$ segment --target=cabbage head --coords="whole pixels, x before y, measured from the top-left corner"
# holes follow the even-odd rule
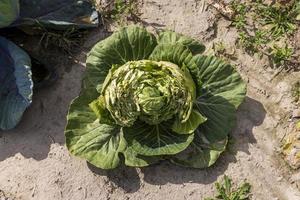
[[[0,36],[0,130],[8,130],[14,128],[20,121],[22,117],[25,110],[29,107],[32,102],[33,86],[32,74],[31,69],[31,60],[28,54],[19,47],[12,42]]]
[[[213,56],[202,55],[205,49],[203,45],[192,38],[170,31],[163,31],[155,36],[140,26],[130,26],[122,28],[104,40],[100,41],[89,53],[86,64],[86,72],[84,77],[80,94],[70,105],[65,132],[67,146],[71,154],[84,158],[93,165],[103,169],[113,169],[122,164],[134,167],[143,167],[164,160],[168,160],[175,164],[188,167],[203,168],[211,166],[225,149],[229,134],[235,125],[236,117],[236,110],[243,100],[246,93],[246,86],[240,76],[232,66]]]

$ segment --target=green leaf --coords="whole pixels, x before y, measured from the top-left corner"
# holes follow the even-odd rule
[[[181,68],[184,70],[185,66],[187,68],[191,74],[194,81],[197,81],[197,77],[199,72],[199,70],[196,64],[193,60],[193,56],[190,50],[185,46],[178,43],[174,44],[166,43],[159,43],[155,48],[151,54],[149,58],[150,60],[159,61],[167,61],[176,64]]]
[[[246,93],[246,85],[240,76],[232,66],[225,63],[221,60],[211,56],[199,56],[195,56],[195,61],[199,67],[200,71],[197,81],[202,82],[201,90],[198,91],[197,98],[195,105],[199,111],[201,113],[208,118],[207,122],[199,127],[200,132],[206,136],[209,141],[213,143],[224,139],[233,128],[235,124],[236,108],[241,104],[245,97]]]
[[[147,59],[157,44],[155,37],[151,34],[145,29],[137,26],[129,26],[120,29],[120,30],[114,33],[109,37],[96,44],[90,52],[87,59],[87,69],[86,76],[83,83],[85,88],[97,88],[98,85],[98,91],[100,91],[104,80],[109,71],[112,66],[116,67],[124,64],[129,61]],[[100,85],[100,90],[99,87],[99,83]]]
[[[123,152],[122,152],[125,158],[125,165],[132,167],[143,167],[148,166],[151,164],[153,164],[158,162],[161,160],[163,160],[163,157],[159,156],[145,156],[137,154],[132,148],[128,148]]]
[[[164,32],[160,32],[158,37],[158,41],[159,45],[161,43],[165,44],[167,43],[176,44],[181,44],[188,47],[189,50],[194,54],[199,54],[204,52],[205,50],[205,46],[194,39],[187,36],[182,35],[172,31],[162,31]]]
[[[208,120],[200,126],[199,126],[198,130],[207,137],[209,141],[213,143],[222,140],[227,137],[227,136],[234,127],[236,120],[236,111],[235,107],[231,104],[224,98],[220,96],[210,96],[206,96],[201,98],[197,98],[195,105],[199,112],[206,116]]]
[[[215,186],[217,190],[217,194],[215,198],[205,198],[205,200],[215,200],[219,199],[226,200],[250,200],[251,194],[251,186],[249,183],[245,182],[241,185],[237,187],[234,187],[234,186],[231,179],[227,176],[225,174],[224,178],[224,182],[223,183],[219,182],[215,183]]]
[[[0,3],[0,28],[3,28],[8,26],[17,19],[17,18],[19,14],[19,0],[1,0]]]
[[[197,82],[202,84],[197,92],[197,98],[195,105],[199,112],[209,119],[206,122],[199,126],[195,133],[195,138],[189,149],[188,149],[181,154],[172,159],[173,162],[182,165],[191,167],[200,168],[211,166],[225,149],[227,141],[227,137],[231,130],[234,128],[236,120],[236,109],[244,99],[246,94],[246,85],[233,67],[214,57],[197,55],[193,59],[199,68],[199,72],[197,76]]]
[[[66,143],[67,147],[72,154],[80,157],[84,158],[97,167],[104,169],[112,169],[118,166],[120,162],[120,159],[118,155],[121,152],[126,148],[126,144],[123,139],[123,134],[120,128],[121,127],[104,124],[99,123],[96,115],[89,106],[90,96],[90,91],[83,91],[81,95],[73,101],[70,107],[69,112],[67,118],[67,124],[65,132],[66,139]]]
[[[194,132],[199,126],[199,125],[203,123],[208,119],[202,115],[195,109],[193,109],[189,118],[186,122],[182,123],[177,118],[172,126],[172,130],[177,133],[180,134],[190,134]]]
[[[23,114],[26,109],[30,105],[32,101],[33,85],[31,67],[31,62],[30,58],[25,51],[24,51],[12,42],[0,36],[0,130],[6,130],[14,128],[18,124],[21,119]]]
[[[227,137],[223,140],[214,143],[210,143],[207,138],[206,139],[204,135],[199,134],[199,132],[195,133],[195,137],[193,141],[189,147],[184,151],[180,153],[175,156],[171,157],[171,162],[181,166],[197,168],[205,168],[209,167],[214,164],[219,157],[221,153],[225,150],[227,143],[228,140]]]
[[[196,95],[196,84],[195,84],[193,79],[187,67],[186,66],[182,66],[182,68],[181,68],[184,73],[186,89],[187,87],[191,95],[191,101],[189,102],[189,106],[185,113],[186,116],[181,123],[185,123],[188,119],[192,112],[193,108],[193,102],[195,101]]]
[[[105,106],[105,103],[104,98],[105,97],[101,96],[89,104],[90,109],[91,108],[98,118],[100,123],[102,123],[110,125],[114,125],[116,124],[114,120],[111,116],[110,112],[108,110]]]
[[[208,56],[196,55],[193,60],[199,68],[199,73],[197,76],[198,81],[203,84],[199,87],[202,90],[198,91],[198,98],[203,99],[211,96],[211,95],[215,96],[219,96],[225,99],[236,108],[242,103],[245,97],[246,93],[246,85],[234,67],[227,63],[213,56]]]
[[[189,49],[186,47],[180,44],[161,43],[157,45],[151,54],[149,58],[150,60],[159,61],[167,61],[176,64],[180,67],[187,66],[188,68],[188,65],[192,59],[194,57],[193,56]]]
[[[123,128],[124,136],[127,142],[129,147],[131,148],[138,154],[146,156],[171,155],[178,153],[184,150],[192,142],[193,138],[193,134],[179,134],[175,133],[169,128],[170,126],[169,122],[162,123],[157,125],[149,125],[143,122],[139,121],[131,127]]]

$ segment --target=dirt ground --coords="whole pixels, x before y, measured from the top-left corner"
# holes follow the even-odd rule
[[[201,200],[214,194],[214,182],[222,179],[224,174],[229,175],[236,184],[246,179],[252,186],[253,200],[300,200],[300,171],[290,169],[279,154],[280,143],[283,137],[291,131],[289,119],[292,112],[296,107],[292,102],[291,93],[291,86],[300,76],[300,72],[285,73],[275,76],[276,70],[269,68],[268,60],[250,56],[241,50],[236,50],[237,61],[232,61],[248,84],[247,98],[238,111],[238,123],[232,134],[233,142],[228,151],[224,153],[213,167],[205,170],[190,169],[178,167],[166,162],[141,169],[121,168],[111,171],[106,171],[95,168],[83,160],[70,156],[65,146],[64,131],[68,106],[71,100],[79,94],[86,54],[93,45],[104,37],[102,30],[95,30],[89,35],[81,53],[77,57],[78,63],[71,66],[57,66],[62,69],[60,78],[53,86],[37,91],[34,95],[32,106],[28,109],[21,122],[16,129],[0,133],[0,199],[14,199],[57,200],[61,199],[80,200],[85,199],[96,200],[137,200],[141,199],[154,200],[184,200]],[[145,0],[141,8],[143,24],[151,30],[166,28],[191,36],[202,41],[209,50],[214,42],[223,40],[228,46],[233,46],[237,35],[236,31],[229,27],[230,22],[218,17],[216,11],[206,7],[203,1],[187,0]],[[296,37],[300,38],[299,31]]]

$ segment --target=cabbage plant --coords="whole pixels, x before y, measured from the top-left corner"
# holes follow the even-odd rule
[[[205,48],[202,44],[191,38],[171,31],[163,31],[155,36],[142,27],[130,26],[121,29],[95,45],[88,55],[86,63],[86,72],[84,77],[80,94],[70,105],[65,133],[67,147],[72,154],[84,158],[93,165],[103,169],[112,169],[123,163],[128,166],[137,167],[143,167],[166,159],[178,165],[196,168],[203,168],[211,166],[225,149],[229,133],[235,125],[236,117],[236,110],[243,100],[246,92],[246,86],[240,76],[232,66],[215,57],[203,55]]]

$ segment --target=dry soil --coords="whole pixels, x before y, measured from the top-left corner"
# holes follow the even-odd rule
[[[300,171],[292,170],[287,166],[278,152],[282,138],[291,131],[289,119],[291,112],[297,107],[292,103],[291,92],[291,84],[300,77],[300,72],[284,73],[276,76],[276,70],[270,68],[267,59],[250,56],[237,48],[236,52],[237,60],[231,62],[236,65],[237,69],[248,84],[247,98],[238,111],[238,121],[236,127],[232,133],[233,141],[228,151],[224,153],[213,167],[203,170],[181,168],[165,162],[142,169],[122,168],[112,171],[106,171],[95,168],[83,160],[70,156],[65,146],[64,129],[66,122],[66,114],[71,100],[79,94],[82,76],[85,69],[84,65],[86,54],[95,43],[104,38],[104,33],[100,29],[94,31],[89,35],[81,53],[77,57],[78,62],[71,67],[60,64],[59,69],[69,69],[60,71],[60,79],[52,86],[35,92],[32,105],[26,112],[20,124],[13,130],[0,133],[0,198],[5,195],[10,199],[35,200],[80,200],[85,199],[96,200],[137,200],[141,199],[154,200],[201,200],[215,193],[214,182],[222,179],[224,174],[233,178],[234,182],[239,183],[246,179],[252,186],[253,200],[300,200],[300,192],[298,188],[300,177]],[[145,0],[141,8],[142,16],[142,23],[151,30],[166,28],[191,36],[201,41],[210,49],[213,43],[219,41],[224,41],[228,47],[234,46],[237,34],[233,28],[229,27],[230,22],[218,16],[216,11],[208,7],[203,1],[187,0]]]

